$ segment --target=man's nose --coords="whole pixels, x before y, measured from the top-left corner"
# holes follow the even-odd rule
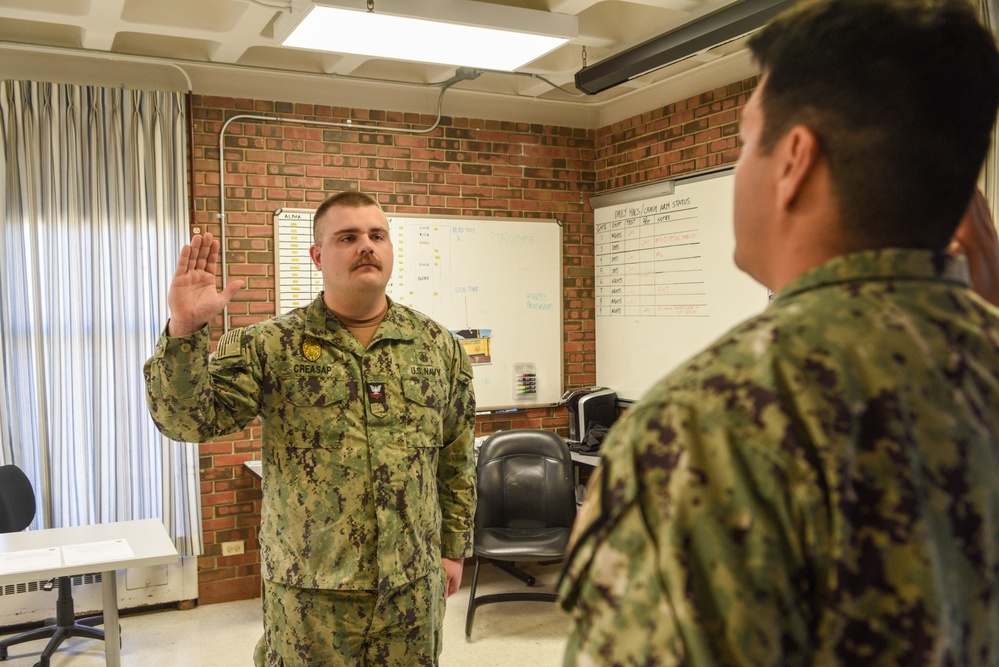
[[[375,248],[374,242],[372,240],[369,235],[362,234],[359,239],[358,245],[357,246],[358,254],[362,255],[365,254],[373,253]]]

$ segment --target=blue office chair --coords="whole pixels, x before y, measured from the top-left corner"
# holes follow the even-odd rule
[[[536,579],[514,565],[518,562],[558,561],[564,556],[576,512],[573,463],[567,443],[555,433],[538,428],[496,432],[483,442],[477,457],[477,506],[475,520],[474,553],[477,557],[469,597],[465,633],[470,637],[476,608],[485,604],[508,601],[556,601],[555,593],[519,591],[476,596],[480,566],[485,559],[530,586],[534,586]]]
[[[0,661],[7,659],[9,646],[44,638],[51,638],[34,667],[48,667],[52,655],[64,640],[70,637],[86,637],[104,640],[104,630],[91,627],[103,623],[103,616],[95,616],[77,620],[75,616],[71,577],[57,577],[58,593],[55,622],[5,639],[0,640]],[[18,532],[27,528],[34,520],[36,508],[32,485],[24,472],[14,465],[2,465],[0,469],[0,533]]]

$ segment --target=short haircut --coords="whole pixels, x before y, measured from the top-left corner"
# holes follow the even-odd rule
[[[982,26],[966,0],[805,0],[788,10],[750,38],[749,46],[765,77],[762,90],[763,130],[760,149],[768,154],[793,125],[807,125],[817,136],[828,163],[844,235],[860,247],[910,247],[940,249],[946,246],[968,204],[987,150],[999,100],[999,55],[992,35]]]
[[[369,195],[355,191],[344,191],[327,197],[317,208],[313,217],[313,243],[319,243],[325,222],[324,218],[329,209],[336,207],[349,207],[358,208],[368,206],[375,206],[382,210],[376,199]]]

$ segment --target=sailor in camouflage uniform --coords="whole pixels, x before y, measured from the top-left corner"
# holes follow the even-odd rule
[[[800,3],[749,41],[764,74],[743,113],[735,192],[736,264],[777,294],[766,312],[741,324],[664,378],[619,420],[602,444],[603,466],[593,478],[576,526],[558,594],[574,621],[564,664],[620,666],[999,665],[999,311],[968,288],[966,263],[944,251],[972,193],[999,102],[999,58],[991,37],[961,0],[829,0]]]
[[[440,651],[445,597],[459,587],[463,558],[471,554],[475,499],[473,440],[474,401],[469,359],[450,331],[421,314],[391,301],[384,292],[394,264],[386,217],[374,199],[358,193],[342,193],[327,199],[317,210],[312,258],[324,275],[324,292],[310,306],[225,334],[210,357],[209,323],[241,286],[238,280],[219,293],[214,286],[219,243],[206,233],[184,248],[170,292],[171,320],[145,370],[148,404],[157,426],[172,439],[200,442],[240,430],[259,415],[262,424],[263,494],[260,534],[265,632],[255,654],[256,665],[394,665],[435,665]]]

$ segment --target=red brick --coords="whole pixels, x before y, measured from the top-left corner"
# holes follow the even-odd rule
[[[278,207],[313,208],[330,192],[349,189],[373,192],[391,212],[447,216],[538,217],[563,221],[563,341],[566,357],[563,380],[566,388],[596,384],[594,298],[593,211],[585,202],[590,195],[734,163],[738,156],[738,114],[758,80],[754,77],[593,130],[483,119],[449,118],[429,135],[363,132],[301,124],[230,123],[225,140],[226,222],[229,275],[251,281],[229,307],[230,327],[244,326],[274,314],[273,213]],[[216,552],[199,559],[201,604],[257,597],[260,587],[256,530],[259,525],[260,484],[241,464],[260,455],[260,425],[256,422],[242,432],[200,447],[205,539]],[[323,120],[405,123],[410,126],[428,126],[435,121],[431,115],[195,95],[193,113],[196,120],[193,190],[195,222],[205,230],[219,234],[219,165],[218,134],[223,120],[240,109]],[[567,436],[568,414],[563,408],[537,408],[510,415],[481,415],[474,428],[478,436],[509,428],[548,428]],[[247,546],[243,557],[220,558],[217,546],[235,531]],[[214,341],[221,335],[220,317],[211,328]]]

